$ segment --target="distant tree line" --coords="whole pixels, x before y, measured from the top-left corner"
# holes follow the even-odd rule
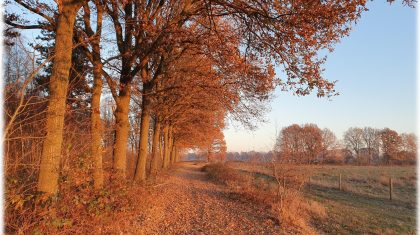
[[[274,156],[274,152],[272,151],[267,152],[251,151],[243,151],[241,152],[227,152],[226,155],[226,161],[243,161],[260,162],[264,163],[265,162],[270,162],[272,161]]]
[[[354,127],[349,129],[345,132],[343,141],[346,148],[351,153],[352,161],[353,161],[363,164],[415,164],[417,153],[417,138],[415,134],[411,133],[398,133],[394,130],[387,128],[381,129],[377,129],[369,127],[361,128]]]
[[[267,162],[278,161],[283,163],[304,164],[346,164],[369,165],[390,165],[415,164],[417,153],[417,138],[415,134],[411,133],[398,133],[394,130],[388,128],[380,129],[369,127],[360,128],[356,127],[349,128],[344,134],[342,140],[338,139],[334,133],[328,128],[321,129],[315,124],[306,124],[302,125],[294,124],[283,128],[278,136],[273,150],[268,152],[258,151],[226,152],[224,160],[229,161],[242,161]],[[192,153],[188,156],[192,159],[200,159],[200,154]]]
[[[414,133],[398,133],[394,130],[387,128],[381,129],[377,129],[370,127],[358,128],[360,127],[350,127],[344,134],[342,140],[338,140],[334,133],[327,128],[321,129],[316,124],[307,124],[301,125],[293,124],[282,129],[276,141],[274,148],[274,154],[278,160],[288,163],[313,164],[325,163],[334,164],[342,164],[346,163],[367,165],[378,164],[415,164],[417,152],[416,137]]]

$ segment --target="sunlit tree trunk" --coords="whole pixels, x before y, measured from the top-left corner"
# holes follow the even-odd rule
[[[159,156],[160,160],[159,164],[158,169],[159,170],[163,168],[164,156],[164,150],[163,139],[164,135],[162,133],[162,128],[161,129],[159,132]],[[161,128],[162,126],[162,124],[161,122]]]
[[[166,169],[167,169],[169,164],[169,125],[166,124],[164,127],[164,151],[163,168]]]
[[[152,146],[152,156],[150,174],[152,175],[156,175],[159,167],[159,157],[160,157],[159,153],[160,133],[160,123],[159,116],[156,116],[154,124],[154,128]]]
[[[92,155],[94,163],[94,175],[93,173],[94,181],[94,189],[101,189],[103,186],[103,177],[102,154],[102,126],[100,114],[100,102],[103,82],[102,81],[102,64],[100,60],[100,56],[99,51],[100,51],[99,44],[95,44],[93,47],[94,71],[93,69],[94,82],[92,98],[92,112],[91,116],[92,122],[91,126],[92,138],[92,143],[91,147]]]
[[[148,139],[149,135],[150,113],[150,94],[152,90],[152,87],[150,83],[145,82],[143,83],[142,104],[141,123],[140,132],[139,156],[137,162],[134,178],[135,181],[142,181],[146,179],[146,167],[148,152]],[[145,78],[147,77],[146,71],[142,70],[142,77]]]
[[[168,136],[168,145],[169,149],[168,152],[168,166],[171,165],[172,165],[173,161],[173,148],[172,150],[173,144],[173,126],[171,125],[169,125]]]
[[[103,180],[102,143],[102,132],[103,134],[102,122],[100,113],[101,103],[100,104],[103,83],[102,78],[102,70],[103,66],[101,61],[100,44],[102,28],[102,23],[103,9],[99,1],[95,1],[97,12],[96,32],[95,34],[90,26],[90,13],[88,4],[84,6],[85,16],[84,16],[86,31],[90,37],[94,37],[89,44],[92,46],[93,77],[94,81],[92,95],[91,131],[92,135],[92,140],[91,147],[94,169],[93,168],[94,189],[102,189],[104,178]]]
[[[126,168],[126,161],[127,147],[129,128],[129,122],[128,118],[130,99],[131,87],[131,83],[124,83],[120,86],[120,90],[116,104],[116,109],[115,113],[116,119],[116,124],[114,152],[114,156],[113,167],[118,177],[125,178]]]
[[[63,0],[59,8],[59,12],[57,22],[57,26],[55,42],[55,54],[52,71],[50,79],[50,94],[48,106],[46,125],[46,137],[43,144],[43,150],[41,160],[38,182],[38,191],[44,192],[48,194],[56,194],[58,191],[58,186],[59,170],[61,155],[63,136],[64,118],[66,107],[66,98],[68,86],[69,72],[71,65],[71,59],[73,44],[73,30],[75,19],[77,12],[82,6],[82,1],[76,1]]]
[[[175,139],[173,137],[173,133],[171,134],[172,136],[171,140],[172,139],[171,149],[171,153],[170,156],[171,154],[170,160],[171,158],[171,165],[172,165],[176,162],[175,157],[176,159],[176,154]]]

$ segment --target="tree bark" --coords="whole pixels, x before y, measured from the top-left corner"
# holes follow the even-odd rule
[[[125,178],[126,170],[126,160],[127,146],[129,127],[129,122],[128,118],[130,99],[131,88],[131,84],[128,82],[121,85],[119,94],[116,103],[117,105],[115,113],[116,119],[116,133],[114,149],[114,156],[113,167],[116,172],[117,177]]]
[[[171,124],[169,127],[169,160],[168,158],[169,162],[169,165],[172,165],[174,162],[173,145],[174,147],[173,129],[173,127]]]
[[[139,156],[137,162],[134,178],[134,181],[142,181],[146,179],[146,167],[148,151],[149,123],[150,125],[150,101],[148,96],[150,95],[150,88],[151,90],[150,84],[144,83],[143,87],[142,100],[142,109],[141,118],[140,135]]]
[[[102,80],[102,64],[100,60],[100,51],[99,44],[95,44],[93,47],[94,71],[93,69],[94,83],[92,97],[92,112],[91,116],[92,122],[91,126],[92,138],[92,143],[91,147],[92,155],[94,163],[94,170],[93,174],[94,180],[94,189],[101,189],[103,186],[103,180],[102,146],[102,123],[100,115],[100,101],[102,90],[103,81]]]
[[[163,168],[166,169],[168,168],[169,162],[169,125],[166,124],[164,127],[164,153]]]
[[[55,43],[55,55],[50,82],[50,96],[48,106],[46,125],[46,136],[43,145],[38,183],[38,191],[53,195],[58,192],[58,181],[63,137],[64,119],[66,108],[66,98],[68,87],[69,73],[71,65],[71,59],[73,44],[73,29],[77,11],[82,7],[82,1],[76,3],[73,1],[63,0],[59,13],[57,23]]]
[[[162,128],[161,129],[159,132],[159,157],[161,161],[160,162],[159,167],[158,165],[158,170],[162,169],[163,168],[164,154],[164,153],[163,137],[165,137],[162,134]],[[161,122],[161,127],[162,127],[162,123]]]
[[[161,127],[159,116],[156,116],[154,127],[152,147],[152,158],[151,162],[150,175],[152,175],[152,176],[156,175],[159,167],[159,157],[160,157],[159,153],[160,133],[160,125]]]
[[[175,154],[176,149],[175,144],[175,140],[172,136],[171,152],[171,165],[172,165],[176,162],[175,157],[176,159],[176,152]],[[171,135],[173,135],[172,133]]]

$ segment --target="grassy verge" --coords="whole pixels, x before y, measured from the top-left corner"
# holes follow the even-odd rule
[[[286,234],[320,234],[316,227],[316,222],[326,219],[326,210],[322,205],[315,201],[303,197],[303,192],[298,188],[299,181],[289,181],[287,188],[275,183],[273,177],[265,174],[250,172],[243,170],[233,169],[225,164],[218,163],[214,164],[209,164],[203,167],[203,171],[207,172],[210,179],[228,186],[233,191],[246,198],[256,200],[260,202],[271,204],[271,211],[277,218],[280,225]]]

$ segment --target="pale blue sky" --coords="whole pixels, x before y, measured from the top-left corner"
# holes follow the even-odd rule
[[[261,124],[257,130],[252,132],[236,126],[224,130],[228,151],[267,151],[271,149],[274,143],[276,124],[279,130],[283,127],[292,124],[314,123],[322,128],[327,127],[334,131],[339,139],[349,127],[356,126],[362,127],[367,126],[378,128],[388,127],[399,132],[416,132],[416,10],[411,8],[402,6],[399,1],[390,6],[385,0],[379,0],[368,3],[369,11],[364,13],[353,29],[349,37],[344,38],[336,47],[335,51],[329,55],[325,68],[324,77],[330,80],[339,80],[336,87],[340,94],[330,100],[312,95],[305,97],[297,97],[279,90],[275,92],[276,97],[271,104],[271,110],[266,117],[269,122]]]

